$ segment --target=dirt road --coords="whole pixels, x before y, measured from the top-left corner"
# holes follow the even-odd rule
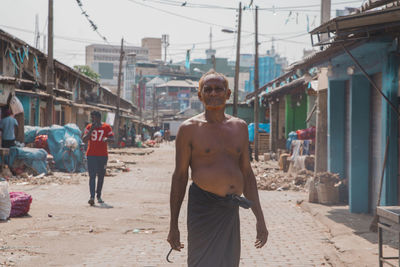
[[[121,172],[112,177],[106,177],[103,195],[106,205],[91,207],[86,203],[89,197],[87,176],[72,177],[75,183],[50,183],[42,185],[26,185],[11,184],[11,191],[23,191],[32,195],[33,200],[29,216],[21,218],[14,218],[4,223],[0,223],[0,265],[9,266],[185,266],[186,251],[172,253],[174,263],[170,264],[165,261],[165,256],[169,249],[166,239],[169,222],[169,195],[170,179],[174,166],[174,148],[172,144],[164,144],[153,153],[146,155],[124,155],[110,154],[110,160],[117,158],[137,163],[129,166],[131,172]],[[296,200],[304,197],[304,193],[294,192],[269,192],[263,191],[260,195],[268,226],[271,233],[267,247],[257,251],[253,246],[255,239],[255,221],[251,211],[241,211],[242,245],[241,266],[320,266],[334,264],[335,251],[327,239],[326,229],[316,224],[311,216],[300,209],[296,204]],[[186,241],[186,208],[182,209],[180,221],[182,240]]]

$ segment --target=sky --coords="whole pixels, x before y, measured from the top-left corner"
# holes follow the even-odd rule
[[[191,49],[191,58],[205,58],[205,50],[210,47],[210,31],[212,31],[212,48],[217,50],[216,57],[224,57],[234,60],[236,53],[236,34],[221,32],[222,29],[237,30],[237,9],[240,1],[229,0],[111,0],[54,0],[54,55],[56,59],[70,66],[85,64],[85,46],[95,43],[119,45],[123,37],[126,45],[141,46],[141,39],[147,37],[160,37],[164,34],[169,35],[169,46],[167,50],[167,61],[178,62],[184,60],[187,49]],[[254,53],[255,33],[255,17],[254,6],[258,6],[259,53],[264,54],[271,48],[273,39],[275,49],[282,57],[286,57],[290,64],[302,58],[303,49],[312,49],[310,35],[306,32],[320,25],[320,6],[321,0],[243,0],[241,5],[247,7],[242,13],[241,53]],[[39,48],[43,50],[43,34],[47,35],[48,0],[0,0],[0,28],[34,46],[35,19],[37,14],[40,36]],[[346,7],[360,7],[365,0],[332,0],[331,17],[336,16],[336,10]],[[95,32],[89,20],[98,28]],[[86,12],[87,18],[82,12]]]

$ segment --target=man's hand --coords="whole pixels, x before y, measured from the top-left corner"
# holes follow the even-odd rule
[[[178,229],[173,229],[171,228],[169,232],[167,240],[170,244],[172,249],[179,251],[184,247],[182,243],[180,243],[180,233]]]
[[[256,227],[257,233],[257,235],[255,245],[256,248],[260,248],[264,246],[266,244],[268,237],[268,231],[266,226],[264,222],[257,221]]]

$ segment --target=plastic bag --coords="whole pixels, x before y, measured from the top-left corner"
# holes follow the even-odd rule
[[[12,112],[15,115],[21,113],[25,112],[24,111],[22,104],[18,98],[14,95],[11,99],[9,104]]]
[[[6,220],[9,218],[11,210],[11,203],[9,194],[8,189],[8,185],[7,181],[0,181],[0,220]]]

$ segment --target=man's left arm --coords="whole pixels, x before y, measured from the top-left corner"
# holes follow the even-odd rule
[[[113,134],[111,126],[107,125],[107,135],[104,139],[104,141],[110,144],[114,143],[114,132]]]
[[[18,129],[19,125],[17,120],[14,118],[15,121],[14,130],[15,139],[19,138],[18,137]]]
[[[241,136],[244,136],[242,153],[240,157],[240,168],[244,178],[244,189],[243,193],[246,198],[252,201],[252,210],[256,218],[257,222],[256,226],[257,234],[255,245],[256,248],[261,248],[266,244],[268,237],[268,232],[263,214],[260,203],[257,186],[256,180],[250,164],[248,147],[249,147],[247,124],[243,123],[244,125],[241,130],[242,131]]]

